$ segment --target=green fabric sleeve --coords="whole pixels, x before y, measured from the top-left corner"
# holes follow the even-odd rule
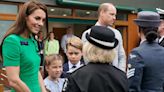
[[[19,66],[20,64],[20,43],[18,38],[14,35],[11,35],[9,36],[4,40],[2,50],[4,65],[5,66]]]

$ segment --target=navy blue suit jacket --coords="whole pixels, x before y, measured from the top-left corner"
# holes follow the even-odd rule
[[[70,75],[66,72],[69,71],[69,67],[68,62],[64,64],[63,67],[63,72],[61,76],[62,78],[66,78]],[[85,64],[83,60],[80,60],[80,64]]]

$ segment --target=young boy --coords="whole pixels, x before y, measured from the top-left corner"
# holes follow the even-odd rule
[[[68,73],[71,72],[71,71],[76,69],[83,65],[84,65],[84,61],[81,60],[82,56],[82,50],[83,44],[80,38],[79,38],[75,36],[73,37],[72,37],[67,40],[66,49],[66,53],[68,60],[68,62],[63,65],[63,70],[66,75],[61,77],[68,77]]]

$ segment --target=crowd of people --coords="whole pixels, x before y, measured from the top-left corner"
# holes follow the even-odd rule
[[[164,57],[158,57],[164,55],[164,48],[161,46],[164,46],[164,12],[157,13],[152,11],[140,11],[137,15],[137,17],[134,21],[138,27],[138,33],[141,40],[140,45],[132,50],[128,56],[128,59],[126,59],[125,50],[124,52],[122,37],[119,31],[112,26],[116,19],[117,10],[115,6],[111,3],[104,3],[99,6],[98,11],[98,20],[95,25],[94,25],[83,33],[81,39],[73,34],[73,30],[69,27],[67,29],[67,34],[62,37],[61,44],[59,42],[55,37],[54,32],[48,32],[48,21],[47,8],[44,4],[37,1],[27,1],[22,7],[15,22],[9,29],[5,35],[0,48],[0,54],[3,60],[3,64],[5,67],[8,80],[11,87],[12,92],[164,92]],[[63,49],[64,55],[60,55],[59,49]],[[46,31],[41,30],[45,26]]]

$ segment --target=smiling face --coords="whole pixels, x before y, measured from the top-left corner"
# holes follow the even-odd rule
[[[41,9],[36,9],[35,11],[28,16],[26,17],[26,21],[27,27],[30,32],[34,34],[37,34],[40,30],[41,32],[41,28],[44,26],[46,15],[46,13]]]

